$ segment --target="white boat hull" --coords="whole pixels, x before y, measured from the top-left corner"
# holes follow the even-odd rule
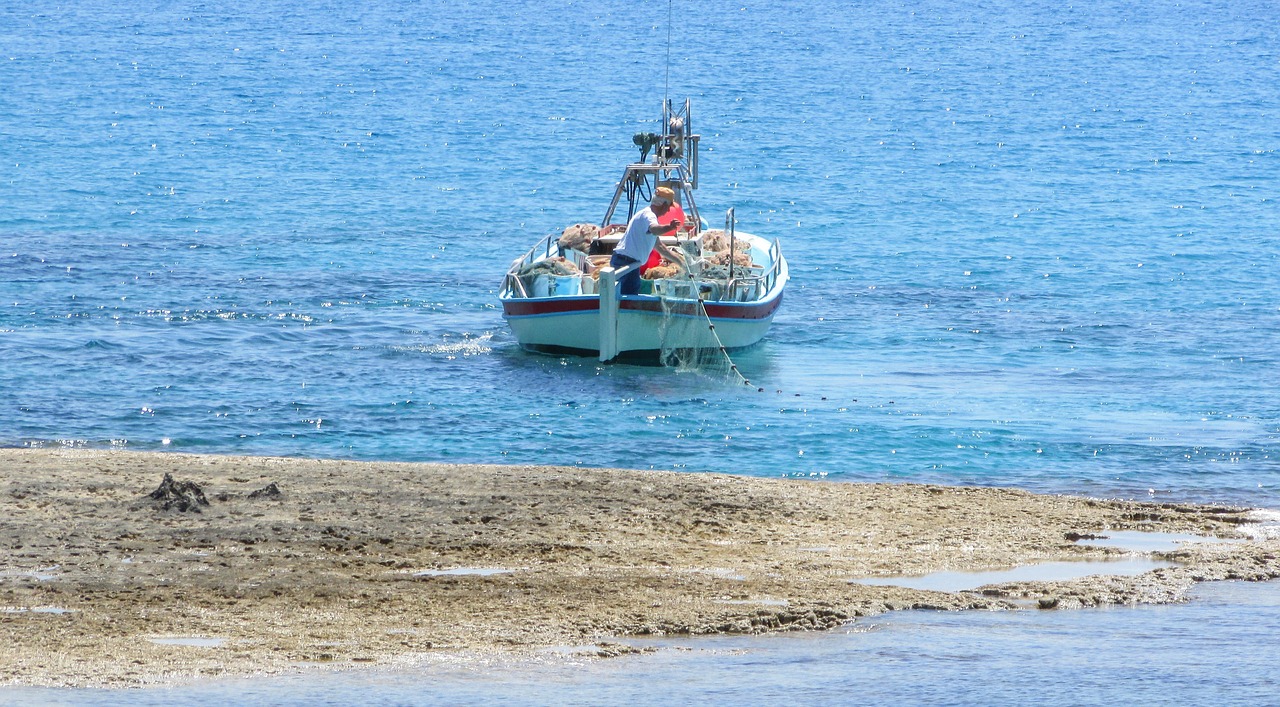
[[[504,300],[504,316],[522,347],[539,352],[596,355],[600,347],[599,297],[592,295],[573,297],[524,298],[517,300]],[[677,302],[678,312],[670,316],[680,321],[681,336],[677,345],[681,348],[742,348],[759,342],[768,333],[782,294],[780,287],[773,299],[746,303],[704,303],[701,307],[690,301]],[[664,348],[664,332],[669,326],[660,297],[640,295],[622,297],[618,314],[618,348],[621,355],[641,355],[656,354]]]
[[[736,298],[719,291],[723,284],[695,283],[689,280],[658,280],[647,285],[651,290],[667,294],[666,298],[651,294],[624,296],[617,299],[616,355],[631,357],[657,356],[663,349],[736,349],[754,345],[766,336],[781,301],[788,275],[786,263],[776,245],[748,233],[740,237],[751,245],[754,262],[768,261],[771,275],[767,278],[744,276]],[[530,351],[595,356],[601,352],[602,326],[597,282],[588,276],[543,279],[513,292],[510,279],[499,295],[504,316],[521,346]]]

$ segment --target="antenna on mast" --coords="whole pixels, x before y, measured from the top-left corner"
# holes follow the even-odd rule
[[[674,0],[668,0],[668,16],[666,26],[667,31],[665,72],[664,83],[664,108],[669,102],[669,81],[670,67],[671,45],[672,4]]]

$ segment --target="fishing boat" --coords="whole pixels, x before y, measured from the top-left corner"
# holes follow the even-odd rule
[[[698,185],[698,150],[701,136],[692,132],[689,100],[678,106],[666,99],[661,120],[662,133],[637,133],[632,141],[640,150],[640,160],[627,165],[599,225],[591,222],[573,224],[560,233],[549,234],[513,262],[506,273],[499,294],[504,316],[522,348],[535,352],[599,357],[604,362],[620,359],[662,359],[667,351],[717,349],[728,351],[754,345],[766,336],[781,301],[789,272],[778,241],[737,230],[734,209],[726,210],[724,229],[711,229],[700,213],[693,195]],[[608,263],[630,220],[663,187],[670,190],[684,218],[681,228],[659,239],[669,249],[679,249],[683,264],[647,261],[614,268]],[[643,269],[640,294],[620,295],[619,281],[630,269]]]

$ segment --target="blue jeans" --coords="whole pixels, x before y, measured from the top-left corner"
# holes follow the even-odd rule
[[[620,291],[622,295],[635,295],[640,293],[641,279],[639,268],[635,268],[622,277],[619,281],[620,287]],[[610,266],[617,269],[640,261],[618,253],[614,253],[611,257]]]

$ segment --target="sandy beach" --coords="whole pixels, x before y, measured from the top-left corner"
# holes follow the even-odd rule
[[[750,478],[710,474],[546,467],[379,463],[54,449],[6,449],[0,460],[0,684],[121,687],[332,666],[375,665],[405,656],[440,651],[527,651],[549,646],[575,646],[602,657],[627,652],[626,637],[825,629],[888,611],[910,609],[1063,609],[1104,604],[1175,602],[1196,582],[1226,579],[1262,580],[1280,577],[1280,540],[1251,536],[1254,517],[1248,509],[1045,496],[1015,490]],[[852,578],[998,569],[1037,562],[1111,558],[1126,551],[1078,544],[1075,538],[1122,530],[1194,533],[1241,541],[1190,546],[1154,556],[1180,564],[1130,577],[1097,576],[1062,582],[1021,582],[956,593],[856,584]],[[167,473],[185,495],[152,498]]]

